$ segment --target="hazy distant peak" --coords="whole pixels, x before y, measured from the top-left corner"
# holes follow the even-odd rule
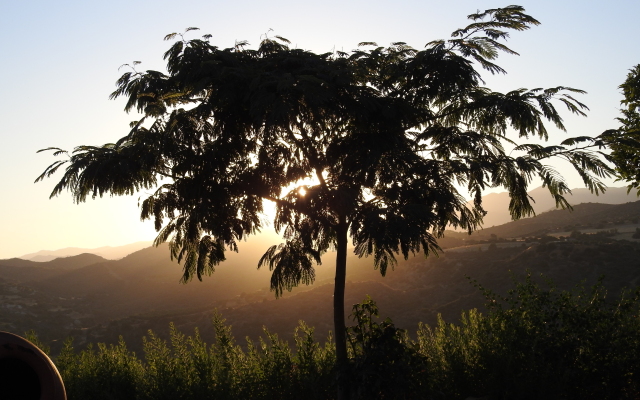
[[[138,242],[121,246],[105,246],[92,249],[71,247],[55,250],[43,250],[18,257],[25,260],[41,262],[45,262],[61,258],[75,256],[85,253],[96,255],[109,260],[115,260],[120,259],[130,254],[147,247],[151,246],[153,242],[147,241]]]
[[[586,188],[580,188],[572,189],[572,194],[566,196],[569,203],[573,206],[584,203],[621,204],[638,201],[639,199],[634,192],[627,194],[627,187],[608,187],[606,192],[598,195],[592,193]],[[491,193],[483,196],[483,208],[488,212],[484,218],[483,227],[488,228],[505,224],[512,221],[508,208],[510,200],[508,192],[503,192],[499,193]],[[556,209],[555,201],[546,188],[540,187],[528,191],[529,195],[535,200],[532,205],[536,214]]]

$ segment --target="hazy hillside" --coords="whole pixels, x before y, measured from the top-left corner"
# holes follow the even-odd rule
[[[569,233],[573,230],[588,229],[609,229],[615,226],[628,225],[634,225],[640,223],[640,201],[615,205],[611,204],[585,203],[574,206],[573,211],[565,210],[554,210],[539,214],[535,217],[522,219],[502,225],[484,229],[476,233],[471,237],[487,237],[493,234],[504,238],[513,237],[523,237],[563,231]]]
[[[97,255],[110,260],[114,260],[122,258],[134,252],[142,249],[151,246],[152,242],[146,241],[142,241],[126,245],[111,247],[111,245],[93,249],[70,247],[57,250],[44,250],[24,255],[19,257],[21,259],[41,262],[45,262],[53,260],[57,258],[68,257],[85,253],[89,253]]]
[[[0,329],[22,334],[29,329],[35,329],[48,339],[64,338],[71,329],[86,328],[105,323],[111,320],[139,314],[152,315],[208,309],[220,306],[220,302],[246,292],[262,291],[262,297],[272,297],[268,290],[270,275],[268,269],[256,270],[258,260],[271,243],[267,238],[256,237],[240,245],[241,253],[229,252],[227,261],[216,267],[213,277],[205,276],[202,282],[195,280],[186,285],[179,282],[182,275],[182,267],[170,258],[167,246],[145,248],[119,260],[109,260],[93,255],[83,255],[44,262],[36,262],[16,259],[0,260]],[[324,274],[322,266],[319,270],[319,277]]]
[[[297,288],[277,301],[269,290],[270,270],[256,270],[258,259],[269,246],[279,242],[267,237],[254,237],[240,244],[240,253],[228,253],[228,260],[217,266],[213,276],[183,284],[179,283],[183,268],[170,258],[167,246],[143,249],[119,260],[107,260],[96,255],[86,254],[44,262],[36,262],[18,259],[0,260],[0,329],[20,334],[33,328],[47,341],[55,340],[53,349],[59,349],[61,339],[70,334],[76,337],[77,346],[96,341],[115,342],[120,334],[133,346],[141,346],[140,338],[149,328],[165,334],[170,321],[187,331],[199,326],[204,334],[211,334],[210,320],[215,308],[234,326],[234,332],[240,340],[246,335],[256,338],[264,325],[288,338],[300,319],[315,327],[319,337],[325,337],[332,325],[333,253],[326,254],[322,265],[317,267],[317,278],[314,286]],[[383,316],[391,316],[398,326],[413,330],[419,322],[434,323],[438,312],[453,322],[462,310],[482,306],[483,299],[478,290],[468,283],[467,275],[477,279],[483,286],[505,293],[511,284],[509,270],[523,276],[526,267],[534,273],[546,273],[563,288],[569,288],[584,279],[591,285],[601,273],[607,276],[605,283],[612,293],[616,293],[624,286],[640,284],[640,240],[618,241],[613,239],[631,237],[631,232],[640,226],[640,202],[619,205],[587,204],[576,205],[574,212],[558,211],[543,213],[536,217],[487,229],[470,237],[462,233],[448,232],[442,246],[449,249],[440,258],[418,256],[400,263],[383,278],[374,268],[372,259],[351,256],[348,262],[346,304],[355,304],[369,294],[378,302]],[[534,236],[546,233],[557,234],[561,229],[630,231],[624,234],[588,235],[570,242],[551,243],[546,239],[539,242],[499,242],[488,252],[490,242],[481,242],[493,233],[496,238]]]
[[[85,253],[95,254],[109,260],[117,260],[144,248],[150,247],[152,243],[147,241],[143,241],[121,246],[106,246],[92,249],[72,247],[55,250],[44,250],[19,256],[20,259],[41,262],[51,261],[57,258],[68,257]],[[571,205],[587,203],[620,204],[639,200],[633,191],[628,195],[626,187],[609,187],[605,193],[597,196],[585,188],[572,189],[572,195],[567,196]],[[512,222],[508,211],[509,197],[507,192],[491,193],[483,196],[484,206],[488,213],[485,217],[483,227],[488,228]],[[535,200],[533,206],[537,214],[555,209],[555,202],[545,189],[540,187],[528,192]]]
[[[438,258],[417,257],[402,262],[384,278],[372,268],[370,260],[349,259],[351,270],[360,270],[360,274],[350,274],[346,289],[346,313],[350,313],[352,304],[361,302],[368,294],[378,303],[382,317],[391,316],[396,325],[414,332],[420,322],[434,324],[438,313],[442,314],[446,321],[456,321],[463,309],[482,308],[485,300],[480,291],[472,285],[468,277],[476,279],[479,284],[503,294],[513,287],[512,276],[523,278],[528,268],[536,277],[541,272],[554,281],[560,289],[570,289],[584,280],[587,286],[593,285],[602,274],[606,277],[604,283],[613,298],[623,287],[636,286],[640,283],[640,243],[611,242],[545,244],[532,243],[480,252],[449,252]],[[294,329],[301,320],[314,327],[317,339],[324,339],[332,327],[332,306],[333,284],[316,285],[309,291],[294,290],[293,294],[277,300],[267,292],[244,293],[219,304],[217,309],[232,327],[238,341],[241,345],[247,335],[255,341],[265,327],[286,339],[291,339]],[[95,341],[115,341],[119,335],[124,335],[126,342],[137,351],[141,351],[141,338],[150,328],[166,338],[169,323],[173,322],[184,332],[192,332],[196,326],[210,342],[213,335],[211,319],[215,310],[206,309],[200,311],[168,313],[164,315],[139,315],[117,320],[85,330],[72,331],[79,344]]]
[[[585,188],[572,189],[572,195],[567,196],[569,203],[573,206],[578,204],[587,203],[620,204],[637,201],[636,191],[627,194],[627,187],[609,187],[604,194],[596,195]],[[505,224],[512,221],[508,211],[510,198],[507,192],[493,193],[483,196],[483,206],[488,213],[484,219],[484,228]],[[548,192],[546,188],[539,187],[530,191],[528,194],[534,198],[533,208],[537,214],[556,209],[555,201]]]
[[[37,262],[15,258],[3,260],[0,260],[0,277],[7,279],[16,283],[21,283],[30,281],[47,279],[54,276],[66,273],[66,272],[101,262],[108,261],[99,256],[91,254],[82,254],[76,256],[60,258],[47,262]]]

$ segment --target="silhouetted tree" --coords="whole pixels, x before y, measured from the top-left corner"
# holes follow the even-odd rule
[[[622,91],[624,98],[621,102],[622,107],[621,111],[623,116],[617,119],[622,124],[619,129],[611,130],[604,132],[601,136],[604,141],[612,150],[608,158],[611,161],[616,165],[616,172],[620,179],[629,183],[629,191],[636,188],[640,197],[640,63],[630,70],[625,81],[619,87]]]
[[[314,266],[329,249],[336,249],[334,315],[338,370],[347,366],[344,308],[344,295],[348,240],[350,236],[356,256],[371,256],[383,276],[399,255],[439,252],[437,240],[449,225],[471,232],[480,226],[483,214],[481,194],[486,187],[504,186],[511,196],[509,208],[514,219],[534,213],[526,190],[533,178],[540,178],[560,207],[569,206],[564,196],[569,190],[561,175],[544,161],[558,156],[575,167],[591,191],[605,190],[599,178],[607,176],[611,171],[591,147],[595,142],[588,137],[569,138],[556,147],[514,142],[532,137],[548,139],[547,120],[563,131],[565,126],[552,101],[565,105],[571,113],[583,115],[586,107],[570,95],[583,91],[565,87],[497,92],[484,87],[478,67],[493,74],[506,72],[494,62],[500,52],[518,54],[503,44],[510,30],[521,31],[539,23],[517,5],[470,14],[471,24],[452,33],[452,39],[431,41],[420,51],[400,41],[387,47],[364,41],[356,51],[318,54],[288,46],[290,41],[278,36],[263,39],[256,51],[244,41],[224,50],[212,45],[207,34],[202,39],[186,40],[183,35],[171,34],[164,39],[178,39],[165,54],[168,71],[125,72],[111,97],[127,97],[126,112],[136,108],[145,117],[132,123],[130,132],[113,144],[77,147],[67,160],[55,161],[37,180],[48,177],[64,166],[65,172],[50,196],[69,190],[77,203],[106,194],[123,195],[151,188],[157,188],[141,205],[141,218],[154,220],[158,234],[155,245],[169,241],[172,256],[184,264],[184,281],[213,272],[228,250],[238,251],[238,241],[262,228],[263,200],[276,203],[275,229],[283,233],[285,243],[269,248],[259,262],[272,270],[271,287],[277,295],[298,285],[314,282]],[[474,200],[470,207],[458,188],[468,189]],[[346,397],[348,383],[339,380],[339,397]],[[53,147],[56,155],[67,152]]]

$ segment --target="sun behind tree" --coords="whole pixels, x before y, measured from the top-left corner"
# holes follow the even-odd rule
[[[502,43],[510,30],[521,31],[539,23],[516,5],[470,15],[471,25],[453,32],[451,40],[435,40],[419,51],[400,41],[386,48],[366,41],[355,51],[318,54],[288,47],[289,41],[279,36],[264,39],[254,51],[245,41],[223,50],[209,43],[210,34],[191,41],[173,33],[165,39],[178,39],[165,54],[168,71],[125,72],[111,98],[127,97],[126,111],[136,109],[146,116],[132,123],[130,133],[111,145],[77,147],[68,160],[52,163],[37,180],[53,175],[60,166],[66,168],[51,197],[69,189],[78,203],[97,196],[131,194],[143,188],[159,188],[142,203],[141,218],[154,220],[158,234],[155,244],[170,242],[171,254],[184,264],[184,281],[213,272],[228,250],[238,251],[238,241],[262,228],[263,200],[276,203],[274,225],[286,242],[268,249],[258,264],[272,269],[271,287],[277,295],[302,283],[313,283],[315,266],[327,250],[336,249],[334,316],[340,399],[349,397],[347,375],[348,361],[345,335],[344,292],[349,236],[358,256],[371,256],[383,276],[399,255],[439,252],[437,240],[450,225],[472,232],[480,226],[483,214],[481,194],[486,187],[502,186],[511,194],[510,212],[515,219],[534,213],[526,189],[533,178],[540,178],[560,207],[569,206],[563,195],[569,191],[561,175],[543,161],[553,157],[563,158],[576,168],[591,191],[605,190],[599,179],[612,172],[591,148],[595,143],[588,137],[568,139],[555,147],[513,142],[531,137],[549,139],[544,120],[565,129],[552,101],[565,105],[570,112],[582,115],[585,107],[570,95],[583,92],[572,88],[520,89],[503,94],[484,87],[477,66],[495,74],[504,72],[494,61],[500,52],[517,54]],[[464,185],[475,198],[470,207],[455,185]],[[502,145],[507,142],[516,146],[508,155]]]

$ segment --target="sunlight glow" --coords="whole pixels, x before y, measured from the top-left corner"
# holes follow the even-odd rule
[[[192,32],[188,39],[207,33],[214,34],[210,44],[226,47],[246,38],[254,48],[269,26],[292,41],[294,48],[307,49],[318,53],[339,50],[348,52],[363,41],[374,41],[383,46],[401,40],[419,49],[430,40],[449,37],[452,30],[466,25],[468,13],[489,7],[477,1],[441,2],[399,1],[389,8],[361,2],[276,2],[217,2],[197,0],[166,13],[166,7],[148,7],[147,2],[83,2],[36,2],[3,2],[4,27],[9,36],[4,49],[16,62],[2,64],[3,88],[3,144],[0,148],[0,171],[2,175],[0,220],[4,229],[0,233],[0,260],[46,249],[73,247],[92,248],[151,240],[157,236],[152,221],[139,222],[140,211],[136,204],[137,197],[107,198],[76,205],[68,193],[49,201],[49,195],[60,175],[37,185],[32,182],[54,159],[35,151],[52,146],[72,150],[77,144],[97,145],[113,142],[127,133],[130,121],[139,115],[123,113],[126,99],[107,100],[115,82],[125,71],[117,68],[134,60],[142,60],[141,70],[167,70],[162,55],[170,44],[162,39],[167,33],[193,26],[201,28],[201,33]],[[638,63],[637,52],[629,51],[629,41],[619,39],[638,37],[640,29],[636,16],[640,13],[640,1],[618,2],[616,7],[604,2],[529,0],[522,4],[543,25],[527,32],[520,32],[509,39],[509,45],[521,55],[500,57],[497,64],[507,69],[508,75],[483,74],[487,87],[504,92],[523,87],[553,87],[560,83],[586,90],[589,94],[580,98],[592,109],[588,119],[564,113],[568,134],[554,130],[549,133],[555,138],[597,134],[618,125],[620,94],[618,87],[632,66]],[[557,166],[571,188],[583,188],[582,178],[570,168]],[[310,179],[282,188],[280,198],[304,185],[308,188],[319,183]],[[275,217],[275,204],[265,200],[263,219],[272,225]],[[47,43],[64,43],[63,51],[54,46],[41,46],[44,37]],[[486,193],[504,192],[504,188],[489,188]],[[465,185],[460,185],[460,194],[468,198]],[[605,182],[613,186],[623,185],[611,179]],[[33,109],[41,113],[40,118],[33,118]],[[73,24],[60,24],[61,20],[77,21]],[[41,67],[43,57],[48,61],[45,69]],[[327,20],[332,20],[332,29],[327,29]],[[118,29],[112,29],[113,21],[118,21]],[[534,181],[530,187],[534,188],[541,183]],[[122,14],[123,4],[129,9]],[[299,18],[311,14],[315,18]]]
[[[314,177],[310,177],[296,182],[282,189],[280,197],[284,197],[292,192],[297,192],[302,197],[306,196],[307,191],[304,187],[319,185],[319,180]],[[263,202],[263,222],[264,226],[273,228],[273,224],[276,214],[276,205],[274,202],[265,199]]]

